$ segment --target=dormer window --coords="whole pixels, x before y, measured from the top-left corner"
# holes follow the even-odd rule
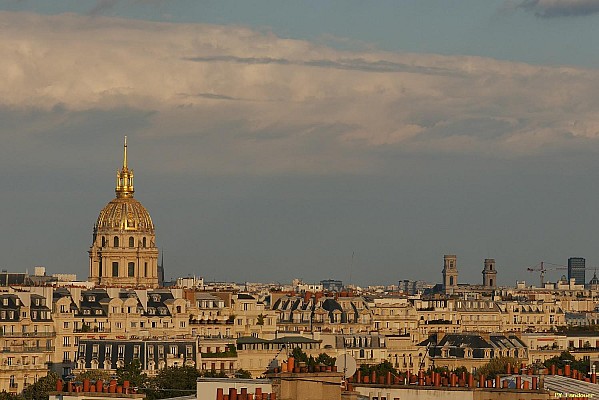
[[[3,306],[8,306],[9,302],[8,298],[4,298],[3,301]]]
[[[95,302],[95,296],[91,295],[88,297],[88,301],[91,302]]]
[[[83,309],[83,314],[88,315],[92,314],[91,313],[91,310],[87,309],[85,309],[84,311]]]

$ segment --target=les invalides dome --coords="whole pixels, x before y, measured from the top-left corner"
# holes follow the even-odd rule
[[[134,175],[133,170],[128,168],[127,159],[127,142],[125,137],[124,147],[123,166],[117,173],[115,192],[117,196],[101,210],[93,231],[93,243],[89,250],[90,270],[89,279],[99,285],[138,287],[157,287],[159,283],[158,274],[158,250],[155,244],[155,229],[149,213],[141,203],[134,198]]]

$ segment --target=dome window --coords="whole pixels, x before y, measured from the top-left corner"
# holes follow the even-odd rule
[[[113,240],[113,247],[119,247],[119,240],[118,236],[115,236]]]
[[[102,245],[100,246],[105,247],[106,247],[106,237],[104,236],[103,235],[101,241]]]
[[[132,248],[134,247],[134,237],[130,236],[132,237],[129,237],[129,247]]]
[[[146,246],[146,237],[143,237],[142,242],[143,247],[145,248]]]

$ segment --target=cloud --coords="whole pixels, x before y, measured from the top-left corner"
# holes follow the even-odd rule
[[[599,13],[599,0],[523,0],[518,6],[518,7],[528,11],[534,12],[536,16],[547,18],[569,16],[584,16]]]
[[[97,0],[95,6],[89,11],[89,15],[94,16],[100,15],[107,11],[112,9],[117,5],[118,1],[119,0]]]
[[[479,155],[495,158],[514,158],[562,149],[596,152],[599,133],[599,74],[597,70],[540,66],[475,57],[396,53],[373,50],[344,51],[307,41],[280,38],[275,35],[243,27],[199,24],[174,24],[66,14],[53,16],[0,12],[3,34],[0,38],[0,68],[4,78],[0,83],[0,108],[21,113],[37,112],[34,135],[55,135],[63,125],[71,130],[72,118],[79,118],[79,126],[87,126],[84,120],[127,109],[129,136],[166,144],[189,157],[168,156],[160,169],[196,168],[211,174],[335,173],[369,173],[388,169],[388,153],[397,157],[419,154]],[[20,127],[0,125],[0,134],[7,134]],[[53,129],[44,132],[44,117]],[[110,132],[120,131],[118,118]],[[96,130],[101,124],[89,122]],[[25,123],[21,129],[34,129]],[[139,117],[144,123],[132,122]]]

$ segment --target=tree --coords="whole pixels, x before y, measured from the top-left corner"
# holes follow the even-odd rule
[[[7,391],[3,391],[1,392],[0,393],[0,400],[22,400],[24,399],[23,396],[11,393],[5,392]]]
[[[201,374],[195,367],[187,366],[174,366],[165,368],[160,370],[155,378],[151,380],[150,388],[147,393],[149,399],[158,399],[185,396],[195,393],[197,389],[196,383],[197,379]]]
[[[238,369],[235,373],[235,377],[238,378],[247,379],[251,379],[252,377],[251,373],[249,371],[242,369]]]
[[[564,351],[559,355],[546,360],[544,363],[545,367],[549,368],[553,365],[555,365],[557,369],[563,369],[568,363],[571,367],[571,368],[588,374],[589,367],[585,361],[581,360],[577,360],[570,352]]]
[[[371,365],[362,364],[359,369],[363,375],[370,375],[374,370],[378,376],[383,376],[387,374],[387,372],[391,372],[392,375],[397,376],[400,374],[393,366],[390,362],[385,360],[381,364]]]
[[[75,381],[83,381],[84,379],[88,379],[91,381],[103,380],[104,382],[109,381],[111,377],[110,373],[105,370],[101,370],[97,369],[99,370],[88,370],[80,373],[75,376]]]
[[[56,390],[56,383],[59,377],[56,373],[50,371],[47,376],[41,378],[33,384],[28,386],[23,392],[23,397],[27,400],[47,400],[49,396],[48,393]]]
[[[260,325],[264,325],[264,323],[265,315],[261,314],[259,314],[257,318],[257,323],[255,324]]]
[[[336,359],[337,358],[332,357],[325,353],[320,353],[315,360],[316,364],[322,364],[326,366],[331,366],[335,365]]]
[[[148,381],[148,377],[143,371],[140,361],[138,359],[134,359],[134,360],[126,364],[122,367],[117,368],[116,373],[118,383],[122,385],[125,381],[129,381],[130,386],[140,388],[146,388]]]
[[[478,369],[478,373],[484,375],[488,378],[494,378],[500,374],[505,374],[507,369],[507,365],[510,364],[514,366],[520,365],[518,359],[511,357],[501,357],[490,360],[489,362]]]
[[[318,364],[322,364],[328,366],[335,365],[336,358],[334,358],[325,353],[320,353],[315,360],[314,356],[309,356],[299,347],[295,347],[292,351],[291,355],[295,360],[295,365],[297,366],[299,362],[305,362],[307,367],[312,367]]]

